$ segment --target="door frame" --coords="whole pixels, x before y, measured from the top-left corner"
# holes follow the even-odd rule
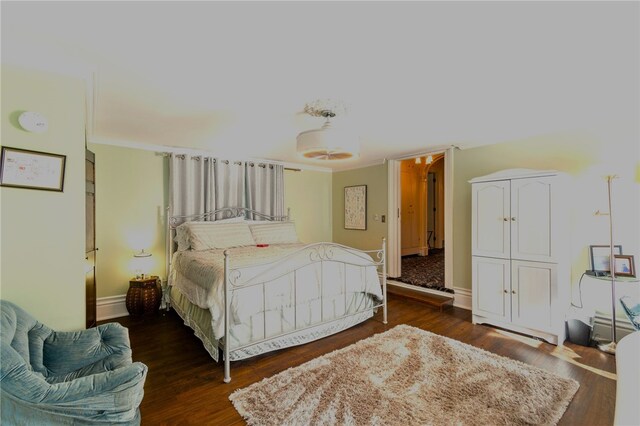
[[[415,153],[411,155],[388,160],[388,243],[387,275],[392,278],[401,276],[401,223],[400,219],[401,197],[401,190],[400,161],[421,156],[444,154],[444,173],[445,177],[444,212],[445,224],[444,228],[445,250],[445,287],[453,289],[453,224],[453,190],[454,186],[453,177],[454,154],[455,146],[444,149]]]

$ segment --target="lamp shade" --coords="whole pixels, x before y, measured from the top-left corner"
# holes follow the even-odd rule
[[[333,127],[328,120],[321,128],[302,132],[297,137],[297,152],[306,158],[324,160],[341,160],[359,156],[359,141],[357,136],[351,131],[345,128],[337,127]]]

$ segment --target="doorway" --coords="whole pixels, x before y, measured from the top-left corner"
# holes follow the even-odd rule
[[[400,162],[401,225],[401,273],[397,280],[409,285],[446,292],[444,274],[445,267],[444,210],[444,154],[440,153],[407,159]]]
[[[453,147],[444,151],[426,153],[419,156],[406,157],[396,160],[389,160],[388,175],[389,206],[388,251],[388,275],[397,285],[427,292],[453,293],[452,272],[452,227]]]

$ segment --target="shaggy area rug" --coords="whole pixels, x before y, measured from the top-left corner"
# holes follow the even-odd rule
[[[388,331],[371,337],[293,368],[234,392],[229,397],[237,410],[250,425],[498,425],[556,424],[562,416],[579,386],[577,382],[520,362],[496,355],[460,342],[406,325],[399,325]]]

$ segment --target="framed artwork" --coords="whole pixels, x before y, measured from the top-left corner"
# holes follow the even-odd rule
[[[63,190],[66,156],[56,154],[40,152],[8,147],[2,147],[0,165],[0,186],[55,191],[62,192]]]
[[[349,186],[344,188],[344,229],[361,230],[367,230],[367,185],[359,185],[357,186]]]
[[[636,277],[634,259],[633,255],[614,255],[615,264],[614,270],[616,276]]]
[[[594,271],[606,272],[610,272],[610,245],[590,245],[591,269]],[[614,245],[614,255],[622,255],[622,250],[621,245]]]

